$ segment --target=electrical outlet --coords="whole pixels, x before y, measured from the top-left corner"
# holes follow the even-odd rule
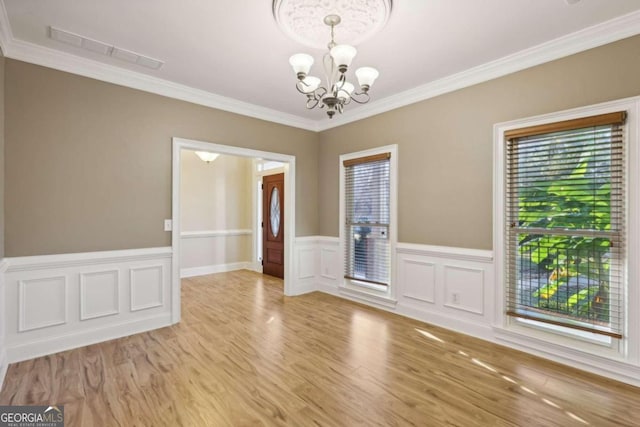
[[[459,298],[459,294],[457,293],[452,293],[452,300],[453,304],[458,305],[460,303]]]
[[[164,231],[172,231],[172,220],[170,219],[165,219],[164,222]]]

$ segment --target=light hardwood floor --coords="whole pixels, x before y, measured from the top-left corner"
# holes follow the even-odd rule
[[[0,404],[65,404],[66,426],[280,426],[586,426],[640,426],[640,390],[522,353],[409,319],[319,293],[290,298],[282,296],[282,281],[246,271],[205,276],[183,280],[183,320],[175,326],[11,365],[0,398]]]

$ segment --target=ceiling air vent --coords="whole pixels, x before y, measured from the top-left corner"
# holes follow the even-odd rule
[[[156,70],[160,69],[165,64],[162,61],[121,48],[99,41],[63,30],[53,27],[49,27],[49,35],[51,39],[80,48],[96,53],[111,57],[148,68]]]

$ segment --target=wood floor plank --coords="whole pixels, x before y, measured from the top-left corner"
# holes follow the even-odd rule
[[[640,389],[444,329],[320,293],[313,293],[297,297],[283,297],[281,280],[246,271],[241,271],[190,278],[182,281],[182,321],[178,325],[11,365],[0,393],[0,404],[64,404],[68,426],[401,426],[640,426]]]

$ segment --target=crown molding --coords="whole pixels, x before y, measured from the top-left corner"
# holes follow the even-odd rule
[[[137,72],[106,64],[20,40],[13,39],[7,44],[6,57],[111,83],[201,105],[263,120],[313,131],[317,131],[317,125],[315,121],[209,92]]]
[[[0,0],[0,46],[6,57],[168,97],[263,120],[312,131],[318,132],[337,127],[493,79],[632,36],[640,34],[640,11],[636,11],[481,65],[360,106],[330,120],[324,117],[314,120],[252,104],[130,70],[106,64],[13,38],[6,10],[4,0]]]
[[[590,49],[640,34],[640,10],[630,13],[518,52],[481,65],[369,103],[335,117],[330,121],[319,122],[318,132],[340,126],[457,90],[497,78]]]

